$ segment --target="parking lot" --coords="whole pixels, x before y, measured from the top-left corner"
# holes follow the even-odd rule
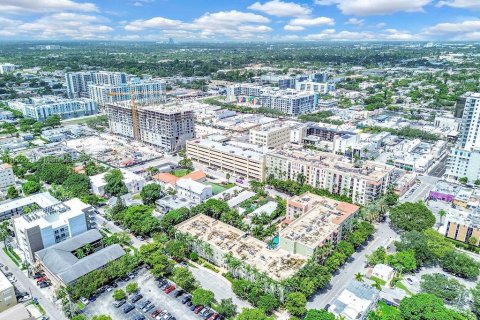
[[[90,319],[93,315],[104,314],[110,315],[114,319],[133,319],[137,316],[143,314],[145,318],[151,320],[151,314],[155,309],[166,310],[178,320],[197,320],[201,318],[192,312],[187,306],[181,303],[182,298],[176,299],[172,293],[168,294],[165,293],[157,287],[157,283],[151,274],[145,269],[141,269],[137,276],[129,282],[137,282],[139,287],[139,293],[143,295],[143,298],[135,303],[135,309],[125,314],[123,311],[123,306],[116,308],[113,306],[114,300],[112,296],[113,292],[105,292],[97,297],[96,301],[89,303],[84,310],[84,314]],[[146,299],[150,300],[156,307],[144,314],[138,307],[138,304]],[[120,281],[117,289],[125,289],[128,282]],[[127,303],[130,303],[129,298]]]

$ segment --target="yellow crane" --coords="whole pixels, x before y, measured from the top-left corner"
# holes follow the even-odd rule
[[[129,92],[131,104],[132,117],[133,127],[134,139],[139,142],[141,141],[140,136],[140,128],[138,116],[138,108],[137,103],[135,97],[135,95],[155,94],[159,93],[161,94],[165,94],[165,92],[163,91],[151,91],[144,93],[135,93],[133,82],[130,82],[129,88]],[[128,94],[124,92],[123,92],[110,92],[106,95],[111,96],[124,96]]]

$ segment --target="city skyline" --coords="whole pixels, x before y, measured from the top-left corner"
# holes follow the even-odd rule
[[[415,41],[419,40],[450,41],[480,41],[480,2],[475,0],[420,0],[416,1],[396,0],[307,0],[215,1],[206,3],[189,0],[174,1],[168,0],[127,0],[120,4],[105,0],[82,1],[62,0],[58,1],[42,0],[0,0],[0,40],[98,40],[165,41],[172,37],[176,41],[314,41],[336,40],[359,41]]]

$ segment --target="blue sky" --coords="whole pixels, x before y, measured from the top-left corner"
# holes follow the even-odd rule
[[[178,41],[239,41],[262,40],[272,41],[293,40],[299,41],[334,40],[480,40],[480,0],[258,0],[52,0],[0,0],[0,39],[45,39],[161,40],[172,38]]]

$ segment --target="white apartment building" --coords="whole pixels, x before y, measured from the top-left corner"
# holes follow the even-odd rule
[[[257,129],[251,129],[249,132],[249,143],[257,145],[264,146],[268,148],[276,148],[282,146],[290,141],[290,126],[275,126],[271,127],[268,126],[263,128]]]
[[[281,150],[278,150],[267,153],[265,163],[267,169],[266,176],[272,175],[277,178],[284,180],[290,179],[298,181],[300,176],[304,177],[306,183],[316,188],[325,189],[335,194],[344,195],[351,197],[354,203],[364,204],[369,203],[379,198],[386,192],[394,167],[392,166],[371,161],[364,161],[360,167],[355,167],[351,160],[347,159],[342,156],[324,152],[310,150],[306,151],[298,147],[296,151],[294,146],[290,145]]]
[[[288,115],[295,116],[315,111],[317,107],[318,98],[316,94],[312,92],[304,92],[291,89],[286,89],[284,90],[276,88],[258,86],[250,84],[237,84],[227,88],[227,97],[226,101],[231,103],[244,104],[256,107],[262,107],[276,110]]]
[[[305,81],[303,82],[297,82],[295,86],[295,89],[301,91],[313,92],[321,94],[327,94],[330,92],[335,90],[336,88],[334,83],[326,82],[322,83],[310,81]]]
[[[456,146],[452,148],[447,164],[446,177],[455,181],[466,176],[471,183],[480,178],[480,93],[469,93],[465,95],[465,100],[462,119],[459,130],[459,137]]]
[[[15,293],[15,289],[13,285],[1,271],[0,274],[0,313],[13,306],[17,304],[16,294]]]
[[[14,64],[8,63],[4,63],[6,64],[0,64],[0,74],[4,74],[11,73],[15,71],[16,67]]]
[[[15,233],[15,239],[19,248],[26,255],[23,257],[30,261],[34,261],[34,253],[48,247],[72,237],[78,235],[96,227],[96,212],[94,208],[78,199],[78,197],[64,202],[55,204],[49,207],[38,209],[22,215],[16,216],[12,218],[12,223]]]
[[[12,167],[11,165],[7,163],[2,163],[4,164],[0,164],[0,189],[4,189],[10,186],[15,184],[15,178]]]
[[[8,105],[22,112],[25,117],[33,118],[38,121],[45,121],[49,116],[57,115],[64,119],[93,115],[98,113],[97,104],[92,100],[84,98],[71,99],[67,99],[55,96],[45,96],[41,97],[35,97],[8,102]]]
[[[123,180],[122,180],[125,184],[128,190],[128,192],[134,194],[140,192],[143,187],[146,183],[146,181],[143,177],[132,172],[124,169],[120,169],[123,176]],[[101,196],[105,195],[105,187],[107,183],[105,180],[105,175],[109,172],[106,172],[90,177],[91,185],[92,190],[95,195]]]
[[[59,203],[57,199],[51,196],[49,192],[44,192],[42,193],[38,193],[30,196],[7,200],[0,203],[0,221],[8,219],[16,215],[22,214],[27,211],[27,209],[37,208],[44,209]]]
[[[245,178],[251,180],[263,181],[265,178],[264,169],[265,171],[265,157],[261,149],[252,145],[243,147],[237,146],[233,143],[222,141],[210,137],[203,139],[195,139],[187,141],[186,148],[187,155],[191,160],[207,167],[214,168],[226,173],[232,174],[234,176]]]
[[[187,198],[197,205],[205,201],[213,195],[212,190],[212,186],[203,184],[199,182],[195,181],[191,179],[179,179],[176,184],[177,197],[178,196]]]
[[[118,85],[127,83],[127,74],[120,72],[115,72],[101,71],[97,72],[89,71],[83,71],[79,72],[67,72],[65,75],[66,84],[67,88],[67,94],[69,98],[73,98],[88,97],[88,85],[93,84]]]
[[[113,103],[131,100],[130,93],[133,91],[135,99],[139,104],[144,104],[161,103],[166,102],[166,86],[164,82],[159,80],[141,80],[137,78],[132,78],[130,83],[120,84],[90,84],[88,87],[89,93],[89,97],[102,106]]]

